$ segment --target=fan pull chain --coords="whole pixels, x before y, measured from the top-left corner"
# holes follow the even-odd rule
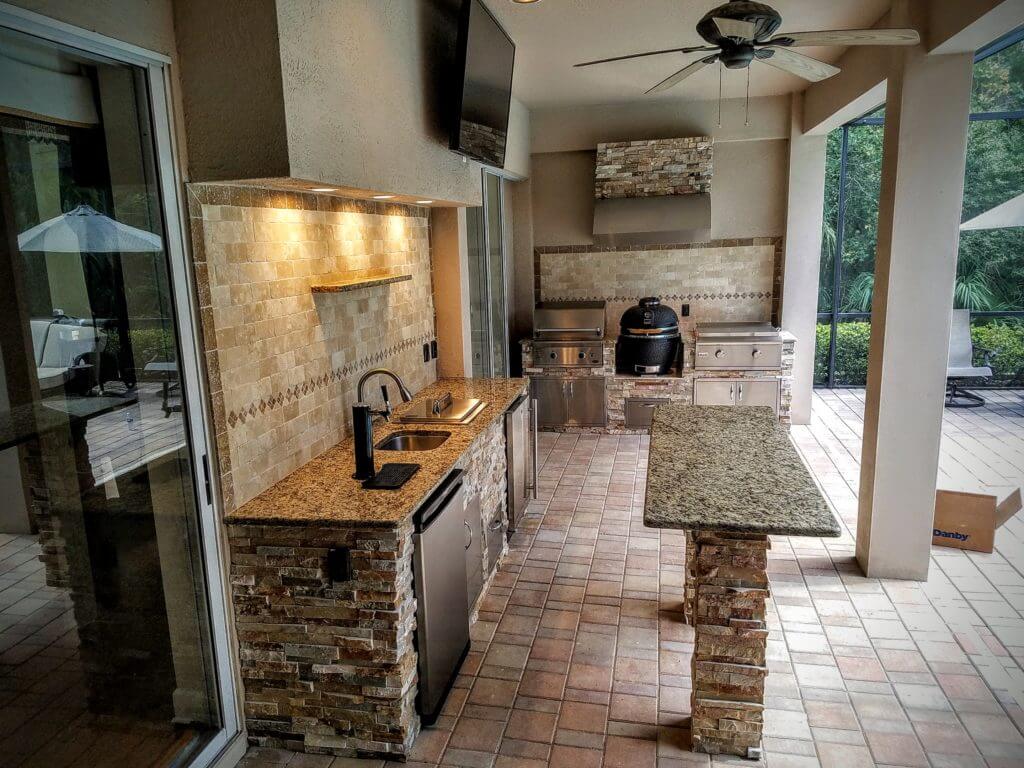
[[[723,70],[724,68],[720,59],[719,60],[719,82],[718,105],[718,124],[719,129],[722,125],[722,97],[723,93],[722,89],[723,75]]]
[[[749,127],[749,106],[750,72],[750,66],[748,65],[746,69],[746,89],[745,112],[745,125]]]

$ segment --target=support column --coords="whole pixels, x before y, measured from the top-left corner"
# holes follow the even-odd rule
[[[953,294],[959,237],[973,63],[972,54],[926,55],[921,47],[892,51],[893,63],[888,81],[871,334],[860,484],[856,556],[866,576],[926,580],[928,572]],[[893,26],[906,26],[904,18],[893,20]]]
[[[767,554],[770,544],[766,535],[716,532],[688,532],[687,537],[694,542],[695,606],[692,622],[695,626],[695,649],[692,659],[692,745],[695,752],[735,755],[754,759],[761,756],[765,679],[767,675],[766,658],[767,627],[765,621],[765,603],[768,597]]]
[[[803,94],[793,94],[792,102],[788,190],[788,203],[781,321],[782,327],[796,337],[791,416],[793,425],[810,423],[814,367],[820,261],[821,257],[827,135],[803,134]]]

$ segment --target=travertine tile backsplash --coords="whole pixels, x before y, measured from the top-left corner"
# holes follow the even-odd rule
[[[608,334],[616,335],[621,314],[643,296],[658,296],[678,313],[682,304],[690,304],[690,317],[679,319],[684,327],[696,322],[725,321],[767,321],[773,318],[778,293],[780,240],[775,237],[614,250],[594,246],[541,247],[535,253],[539,301],[603,299],[607,302],[606,323]]]
[[[434,338],[427,213],[423,209],[284,192],[207,184],[189,186],[189,203],[197,276],[225,507],[229,510],[241,505],[344,437],[350,430],[357,380],[366,369],[381,366],[394,369],[414,392],[437,379],[435,362],[423,363],[422,344]],[[312,293],[311,285],[387,273],[411,274],[412,280],[340,293]],[[367,399],[379,403],[380,389],[372,382]],[[393,402],[400,397],[391,384]]]

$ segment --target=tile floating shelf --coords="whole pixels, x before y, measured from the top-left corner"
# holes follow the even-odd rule
[[[353,278],[329,283],[313,284],[310,290],[315,293],[340,293],[349,292],[371,287],[407,281],[412,279],[412,274],[387,274]]]

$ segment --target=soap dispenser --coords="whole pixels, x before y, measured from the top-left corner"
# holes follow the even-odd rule
[[[368,403],[360,402],[353,405],[353,424],[355,467],[354,479],[364,481],[373,478],[375,474],[372,419],[374,414]]]

